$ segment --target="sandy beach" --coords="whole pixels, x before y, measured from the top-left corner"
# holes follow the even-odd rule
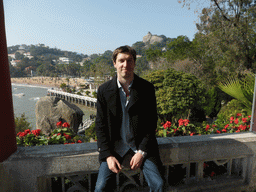
[[[86,81],[85,79],[77,78],[70,78],[68,83],[67,78],[61,77],[56,77],[58,78],[52,77],[23,77],[21,78],[11,78],[11,83],[20,84],[33,85],[38,86],[42,86],[55,88],[59,88],[62,83],[68,84],[73,87],[80,87],[78,86],[83,85],[87,82]]]

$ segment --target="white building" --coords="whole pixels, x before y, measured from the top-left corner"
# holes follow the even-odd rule
[[[8,57],[10,57],[14,59],[15,59],[15,54],[8,54]]]
[[[69,58],[65,57],[59,57],[59,63],[62,64],[68,64],[73,62],[73,60]]]

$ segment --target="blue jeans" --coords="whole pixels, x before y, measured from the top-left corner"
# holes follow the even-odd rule
[[[143,174],[149,187],[151,192],[162,192],[163,190],[163,181],[160,173],[157,167],[154,163],[147,159],[146,159],[141,168],[143,172]],[[105,191],[107,185],[111,178],[112,179],[117,175],[111,171],[108,167],[107,162],[102,162],[100,167],[96,184],[95,191],[96,192],[100,192]],[[112,187],[112,192],[114,189],[114,187]]]

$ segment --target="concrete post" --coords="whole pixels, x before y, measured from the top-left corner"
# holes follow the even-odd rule
[[[1,84],[0,89],[0,99],[1,97],[0,104],[1,108],[0,115],[0,122],[1,120],[2,124],[0,127],[0,162],[2,162],[8,158],[9,156],[17,150],[16,137],[15,130],[14,115],[13,108],[12,95],[10,75],[8,57],[6,39],[5,28],[4,17],[3,0],[0,0],[0,56],[0,73],[1,71],[0,80]]]

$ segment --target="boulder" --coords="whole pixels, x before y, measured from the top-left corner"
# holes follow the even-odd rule
[[[143,43],[148,43],[150,40],[152,36],[152,35],[149,31],[147,35],[143,37]]]
[[[157,42],[160,43],[164,41],[165,40],[161,37],[156,35],[152,35],[149,31],[147,35],[143,37],[143,43],[148,44],[153,44]]]
[[[82,118],[84,114],[82,110],[80,108],[73,104],[69,103],[69,102],[57,97],[53,96],[46,96],[41,98],[40,98],[36,104],[35,110],[36,118],[36,123],[37,129],[41,129],[42,133],[48,135],[50,134],[52,130],[56,128],[56,123],[60,121],[69,123],[71,128],[73,129],[76,134],[79,126],[82,122]]]
[[[164,39],[163,38],[156,35],[153,35],[150,40],[150,44],[153,44],[157,42],[159,43],[163,42]]]

